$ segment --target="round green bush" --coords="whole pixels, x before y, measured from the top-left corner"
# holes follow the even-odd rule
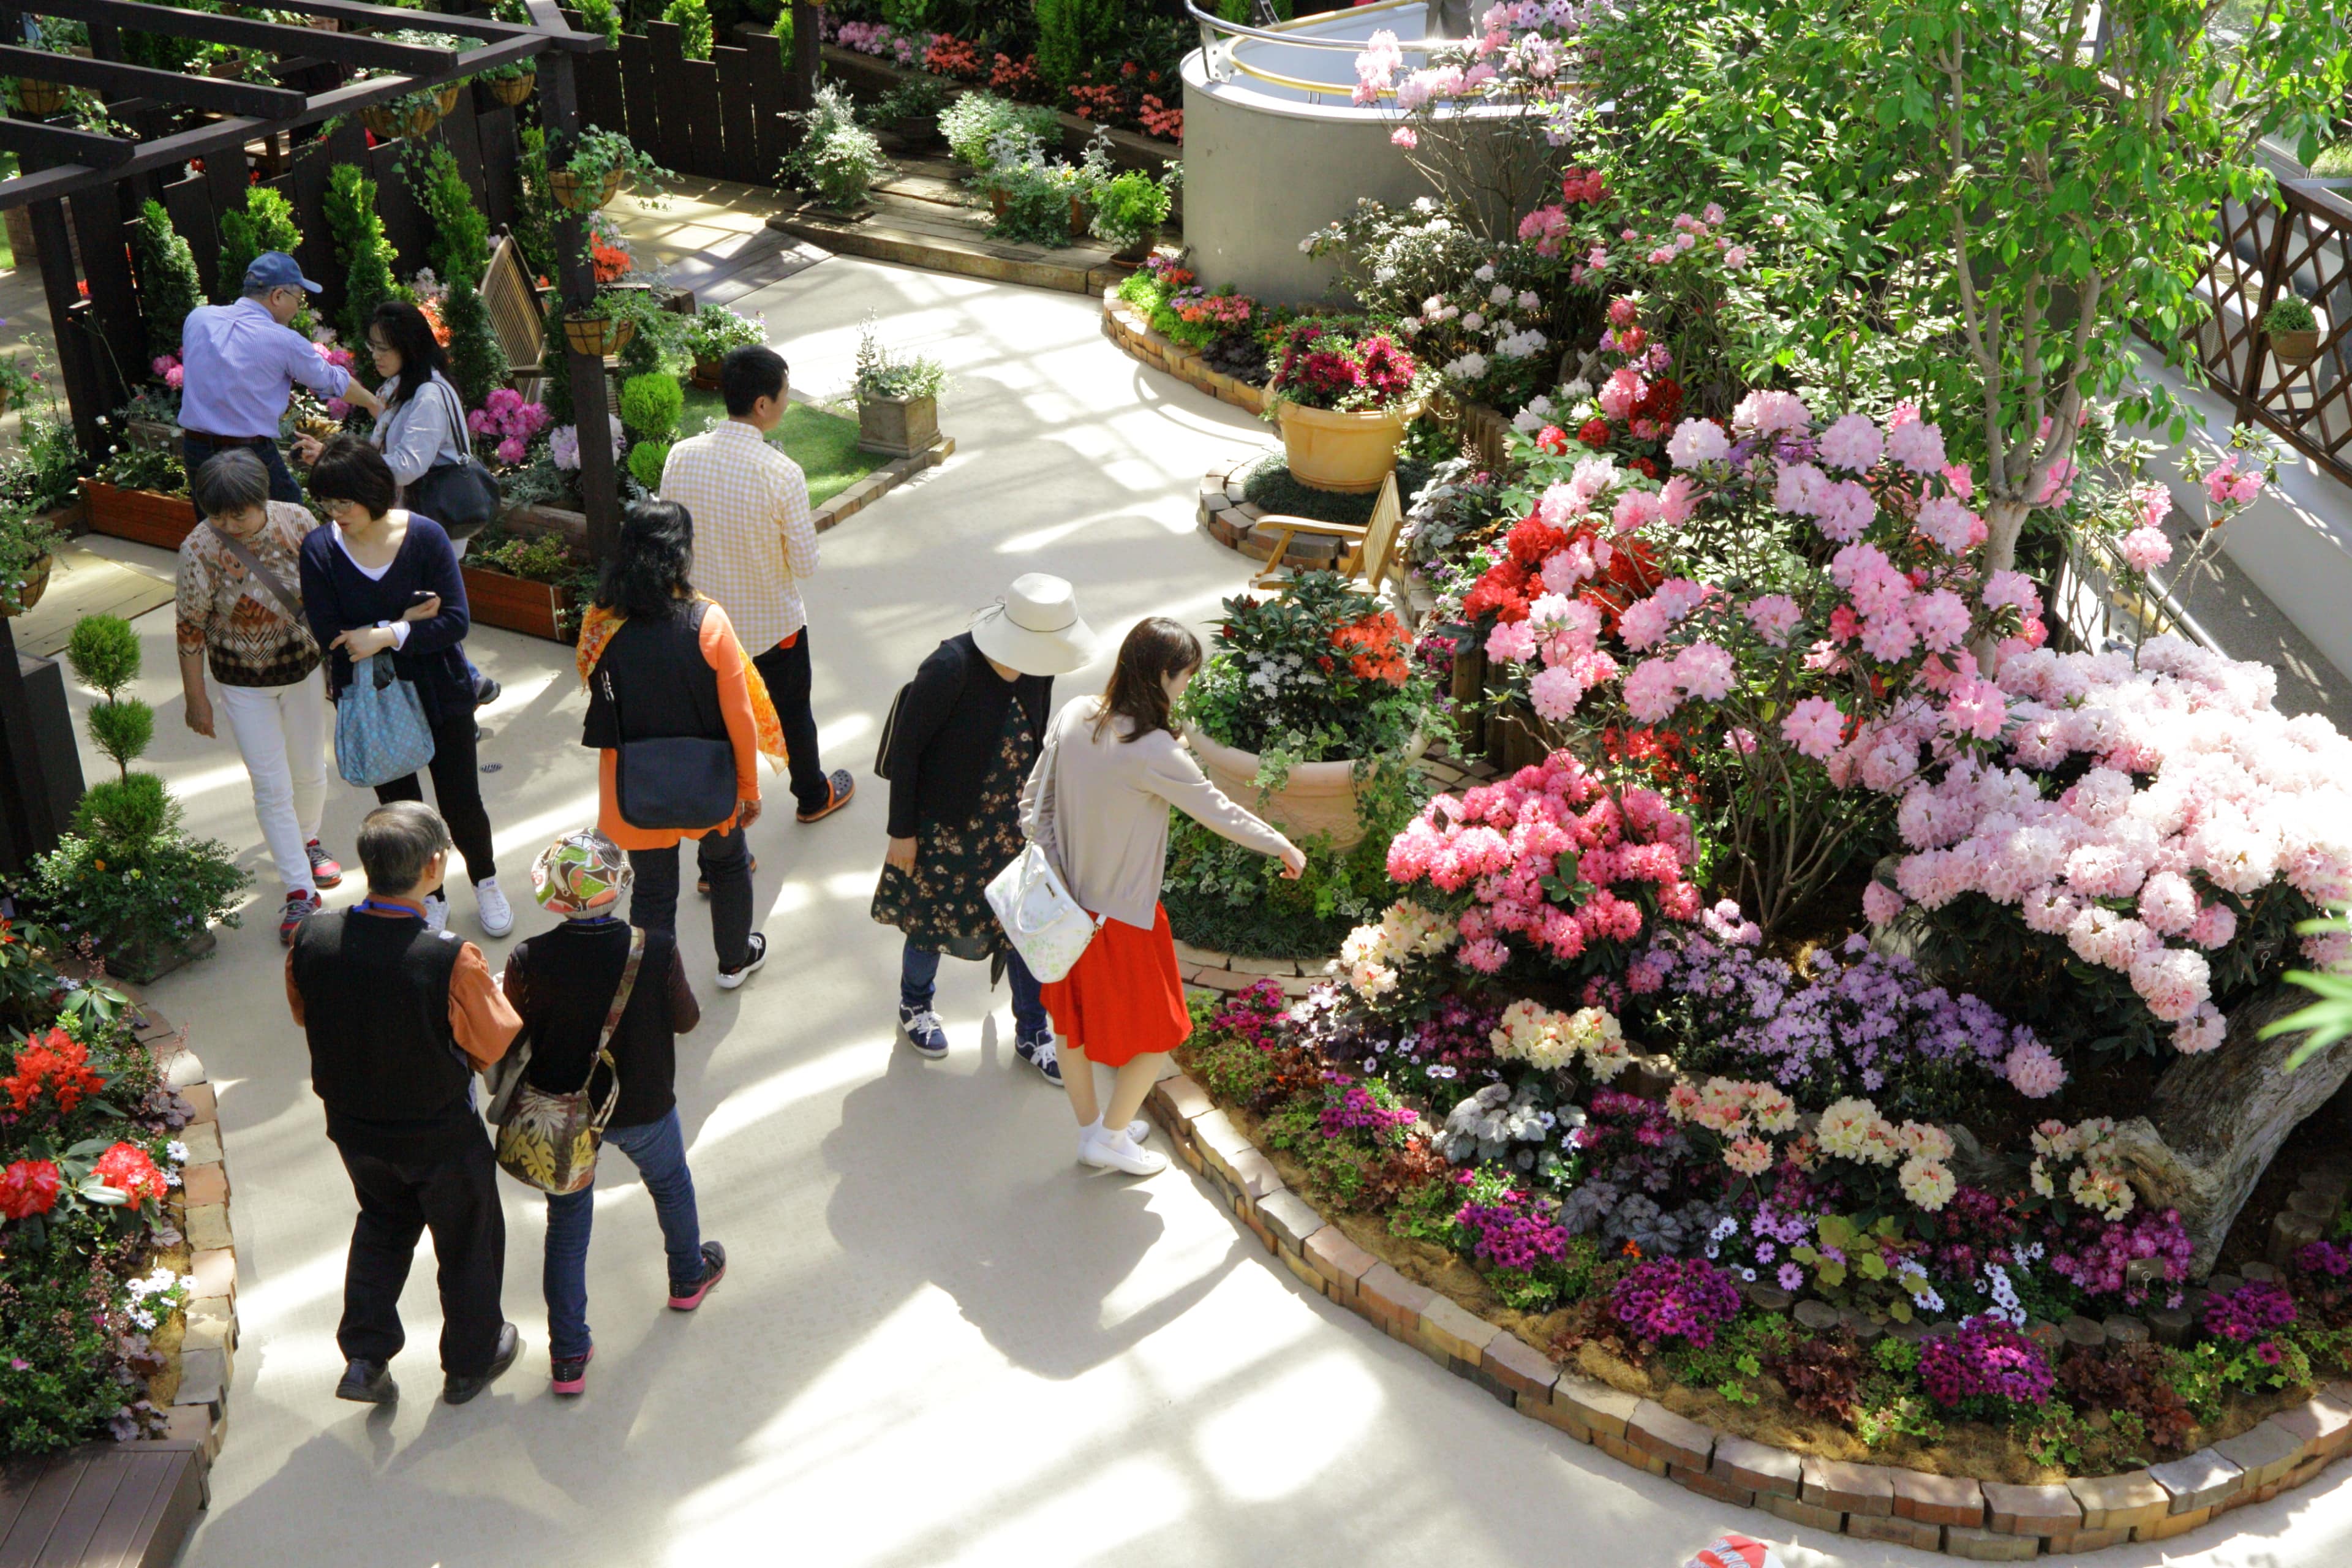
[[[116,781],[101,781],[89,786],[75,811],[74,831],[100,844],[121,847],[141,845],[174,826],[180,811],[159,775],[136,772]]]
[[[627,457],[627,465],[630,472],[647,491],[656,490],[659,487],[665,465],[672,445],[669,441],[641,440],[632,447]]]
[[[79,679],[111,699],[139,676],[142,659],[138,636],[126,619],[110,615],[85,616],[72,629],[66,652],[69,665]]]
[[[619,412],[625,426],[644,442],[662,443],[666,451],[668,438],[674,434],[684,407],[684,393],[676,376],[657,372],[633,376],[622,384]]]

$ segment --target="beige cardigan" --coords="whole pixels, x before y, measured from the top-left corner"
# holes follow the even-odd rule
[[[1041,839],[1074,898],[1087,910],[1147,931],[1153,927],[1164,871],[1171,805],[1223,837],[1265,854],[1277,855],[1292,847],[1285,835],[1234,803],[1211,784],[1175,736],[1161,730],[1128,743],[1121,738],[1127,724],[1119,720],[1094,733],[1101,699],[1086,695],[1065,704],[1049,725],[1046,743],[1023,793],[1023,824],[1031,837]],[[1041,835],[1040,805],[1050,784],[1050,818]]]

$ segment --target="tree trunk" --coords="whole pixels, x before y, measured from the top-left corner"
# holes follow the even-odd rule
[[[1984,559],[1987,574],[2014,568],[2017,544],[2032,508],[2024,500],[1992,500],[1982,513],[1988,531]]]
[[[2134,1118],[2117,1129],[2114,1145],[2134,1188],[2150,1208],[2178,1208],[2195,1248],[2190,1271],[2200,1279],[2210,1272],[2232,1223],[2280,1147],[2297,1124],[2328,1100],[2352,1073],[2352,1037],[2324,1049],[2290,1074],[2283,1065],[2303,1038],[2300,1033],[2257,1040],[2260,1028],[2308,1003],[2307,994],[2283,983],[2235,1010],[2223,1046],[2211,1053],[2177,1058],[2161,1074],[2149,1117]]]

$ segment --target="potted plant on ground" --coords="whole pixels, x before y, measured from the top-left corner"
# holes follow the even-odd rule
[[[1430,677],[1409,658],[1410,639],[1393,613],[1334,573],[1300,573],[1279,596],[1229,598],[1208,658],[1180,706],[1185,738],[1211,781],[1300,840],[1321,836],[1332,850],[1351,847],[1363,837],[1367,822],[1402,821],[1412,799],[1412,764],[1425,747],[1436,693]]]
[[[0,511],[0,617],[16,616],[32,609],[45,595],[53,564],[53,549],[61,533],[53,520],[12,507]]]
[[[1396,447],[1415,409],[1423,375],[1416,363],[1382,332],[1353,337],[1320,322],[1305,321],[1292,327],[1267,393],[1267,416],[1278,420],[1292,476],[1310,487],[1349,493],[1376,490],[1395,465]]]
[[[176,451],[126,446],[117,450],[93,477],[81,481],[89,527],[100,532],[175,551],[194,525],[184,470]]]
[[[580,134],[569,161],[549,174],[549,187],[559,204],[574,212],[588,213],[604,206],[632,178],[656,186],[674,181],[677,177],[640,150],[626,135],[591,126]]]
[[[954,100],[953,90],[940,79],[927,74],[909,78],[880,97],[865,111],[867,121],[893,138],[905,152],[929,151],[946,145],[938,119]]]
[[[873,317],[861,324],[860,343],[856,363],[855,386],[860,426],[859,449],[896,457],[911,457],[929,449],[939,439],[936,401],[948,381],[939,362],[920,355],[905,361],[893,356],[879,342]]]
[[[1166,178],[1156,179],[1139,171],[1125,171],[1097,184],[1094,194],[1091,233],[1114,246],[1116,259],[1139,261],[1150,254],[1158,242],[1160,227],[1168,218],[1171,203]]]
[[[91,741],[118,765],[118,779],[93,784],[76,810],[73,831],[33,864],[24,900],[47,923],[94,943],[112,971],[141,984],[211,950],[213,921],[237,923],[234,910],[247,879],[222,843],[190,838],[180,827],[181,808],[157,774],[131,772],[128,766],[152,742],[154,714],[147,704],[125,694],[138,679],[141,660],[138,635],[119,616],[88,616],[74,626],[66,654],[76,677],[102,693],[85,719]]]
[[[994,237],[1055,247],[1066,247],[1087,229],[1086,177],[1079,168],[1062,161],[1024,156],[992,165],[981,176],[980,186],[991,202],[994,219],[990,231]]]
[[[727,307],[705,304],[697,310],[685,332],[685,344],[693,360],[692,384],[707,391],[718,387],[720,363],[728,353],[736,348],[763,345],[767,340],[763,321],[743,315]]]
[[[821,204],[837,212],[851,213],[866,205],[872,186],[888,172],[889,164],[873,133],[856,122],[854,105],[841,88],[827,86],[817,90],[811,110],[790,114],[803,125],[802,140],[784,158],[780,176],[785,183],[814,191]]]
[[[2295,368],[2309,363],[2318,357],[2320,340],[2317,319],[2311,304],[2298,294],[2284,293],[2275,300],[2263,318],[2262,326],[2269,340],[2273,353],[2283,364]]]

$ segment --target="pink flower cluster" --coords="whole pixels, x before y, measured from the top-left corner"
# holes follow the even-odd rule
[[[1511,937],[1557,963],[1570,963],[1601,942],[1633,942],[1647,923],[1637,897],[1647,896],[1664,918],[1687,923],[1700,914],[1700,895],[1685,873],[1696,847],[1692,828],[1658,793],[1639,787],[1613,795],[1564,750],[1492,784],[1437,797],[1391,841],[1387,858],[1388,874],[1406,889],[1426,889],[1421,902],[1468,901],[1454,921],[1465,944],[1457,952],[1461,963],[1486,973],[1498,973],[1512,957]],[[1575,886],[1575,900],[1556,900],[1553,890],[1563,879]]]
[[[2002,684],[2016,702],[2006,765],[1957,762],[1939,782],[1915,784],[1902,800],[1896,823],[1909,849],[1895,871],[1901,893],[1932,910],[1970,891],[2013,910],[2031,930],[2062,938],[2082,961],[2121,973],[2181,1051],[2208,1051],[2221,1043],[2227,1021],[2211,1002],[2211,954],[2236,935],[2239,904],[2281,881],[2315,905],[2352,896],[2352,743],[2316,714],[2290,719],[2271,706],[2276,675],[2264,666],[2233,661],[2168,635],[2145,644],[2136,670],[2129,654],[2020,653],[2002,664]],[[2063,789],[2049,780],[2086,759],[2089,770]],[[2326,963],[2335,952],[2314,938],[2305,953]]]
[[[494,451],[499,461],[511,467],[524,461],[530,441],[548,426],[551,416],[543,403],[527,402],[512,389],[501,387],[490,392],[484,406],[467,415],[467,428],[477,438],[495,440]]]
[[[185,370],[177,355],[164,354],[154,358],[151,367],[154,374],[169,388],[175,391],[183,389]]]

